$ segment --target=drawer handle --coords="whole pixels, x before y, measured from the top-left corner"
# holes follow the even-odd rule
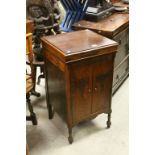
[[[129,70],[128,66],[125,70],[127,72]]]
[[[122,42],[121,40],[121,38],[118,42],[120,46]]]
[[[125,47],[128,52],[129,49],[129,44],[126,44]]]
[[[119,79],[119,75],[118,76],[117,74],[116,79]]]

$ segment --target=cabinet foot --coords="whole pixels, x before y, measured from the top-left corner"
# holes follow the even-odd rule
[[[107,128],[110,128],[111,124],[111,114],[108,114],[108,119],[107,124]]]
[[[69,135],[68,140],[71,145],[73,143],[72,130],[73,129],[69,129]]]
[[[70,136],[68,138],[69,143],[72,144],[73,140],[73,138],[74,137]]]

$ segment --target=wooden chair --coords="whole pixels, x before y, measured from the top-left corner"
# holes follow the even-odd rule
[[[34,67],[35,79],[36,79],[37,68],[41,69],[40,70],[40,73],[37,79],[37,83],[39,86],[41,79],[41,78],[45,78],[44,71],[44,61],[41,61],[37,60],[35,53],[34,55],[33,63]],[[36,95],[37,97],[39,96],[37,95]],[[34,89],[35,91],[35,88]],[[34,93],[34,95],[35,95],[35,94]]]
[[[40,69],[40,75],[38,76],[37,83],[39,86],[41,78],[44,78],[44,70],[43,69],[44,65],[44,61],[38,61],[36,58],[35,53],[33,56],[33,60],[34,74],[34,81],[35,79],[34,83],[35,81],[33,89],[31,92],[31,94],[35,96],[40,97],[40,93],[37,92],[35,88],[36,88],[36,81],[37,71],[37,67],[41,68]],[[26,63],[26,64],[30,65],[30,63],[28,59]]]
[[[26,99],[30,113],[30,116],[26,116],[26,120],[31,120],[33,124],[33,125],[37,125],[37,119],[35,113],[34,113],[32,105],[31,106],[30,95],[31,91],[34,90],[35,82],[34,70],[33,61],[32,43],[32,33],[28,33],[27,35],[26,33],[26,54],[28,61],[29,59],[30,66],[29,64],[30,68],[30,71],[25,71],[27,72],[26,75]]]
[[[37,66],[38,67],[39,67],[42,73],[42,69],[44,66],[44,61],[39,61],[37,60],[35,55],[33,55],[33,59],[34,73],[34,79],[36,79]],[[33,33],[34,29],[34,22],[32,20],[26,19],[26,33],[28,34],[29,33]],[[32,91],[31,90],[31,94],[36,96],[39,97],[40,97],[40,93],[36,92],[35,88],[36,84],[36,80],[35,83],[35,84]],[[38,80],[37,84],[40,84],[40,79],[44,77],[44,74],[42,74],[38,76]],[[28,61],[27,59],[26,64],[30,65],[29,59]]]

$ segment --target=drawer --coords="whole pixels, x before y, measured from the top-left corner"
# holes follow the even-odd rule
[[[126,29],[120,33],[115,36],[114,37],[113,39],[117,42],[119,43],[118,49],[116,55],[114,65],[116,67],[120,64],[121,60],[122,62],[123,60],[129,53],[129,30],[128,28]]]
[[[123,60],[125,61],[122,61],[120,65],[115,69],[114,68],[113,82],[113,87],[121,81],[122,81],[122,80],[129,72],[129,56],[128,56]]]
[[[129,28],[127,28],[125,29],[113,37],[113,40],[117,41],[120,45],[124,45],[124,44],[128,43],[129,37]]]

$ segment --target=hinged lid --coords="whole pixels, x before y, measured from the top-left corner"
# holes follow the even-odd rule
[[[80,30],[82,31],[77,31],[73,32],[60,34],[53,36],[46,36],[42,38],[42,44],[44,49],[49,50],[47,51],[52,53],[52,54],[60,59],[65,62],[76,61],[74,60],[82,59],[98,55],[101,55],[114,52],[118,49],[117,48],[118,44],[114,41],[109,39],[89,30]]]

